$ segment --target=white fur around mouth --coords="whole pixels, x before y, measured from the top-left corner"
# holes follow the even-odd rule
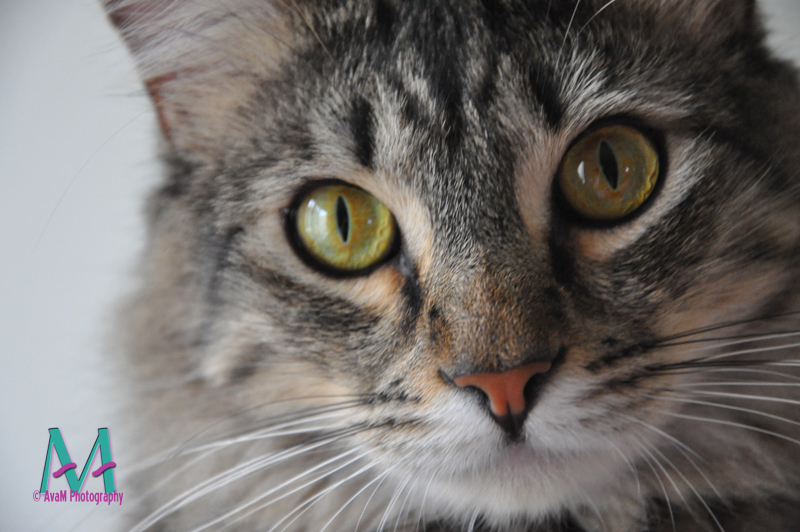
[[[615,478],[615,471],[620,466],[614,456],[605,454],[577,455],[557,455],[540,450],[525,442],[506,444],[494,450],[492,457],[470,471],[465,469],[459,474],[437,476],[431,482],[429,497],[436,501],[436,506],[445,509],[450,516],[462,517],[480,513],[487,522],[500,526],[516,520],[536,520],[565,509],[565,501],[579,501],[591,493],[593,497],[603,493],[603,479]]]

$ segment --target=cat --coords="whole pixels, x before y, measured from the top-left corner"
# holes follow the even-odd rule
[[[106,11],[134,56],[158,114],[166,176],[148,202],[149,241],[142,268],[143,284],[122,317],[124,356],[120,385],[130,390],[129,424],[141,448],[140,474],[131,480],[131,530],[390,531],[612,532],[787,531],[800,527],[800,474],[798,245],[800,241],[800,89],[796,70],[769,52],[754,0],[105,0]]]

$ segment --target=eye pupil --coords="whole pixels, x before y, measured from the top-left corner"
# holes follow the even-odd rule
[[[341,195],[337,199],[336,206],[337,226],[343,243],[348,243],[349,239],[349,214],[345,199]]]
[[[324,183],[300,196],[298,206],[288,213],[294,222],[294,227],[287,226],[294,234],[288,235],[292,243],[301,246],[296,248],[301,258],[311,266],[320,267],[324,273],[366,275],[383,262],[397,249],[395,245],[397,233],[394,217],[387,207],[372,195],[356,187],[345,184],[328,184]]]
[[[613,190],[616,190],[618,186],[618,165],[616,157],[612,149],[606,141],[600,141],[599,148],[598,159],[605,178]]]
[[[659,155],[651,139],[643,132],[631,126],[615,124],[590,130],[577,140],[564,154],[558,174],[558,184],[565,200],[574,213],[587,220],[610,221],[621,220],[641,207],[653,191],[659,176]]]

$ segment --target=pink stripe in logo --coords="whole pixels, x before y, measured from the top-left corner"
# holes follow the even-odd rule
[[[115,462],[111,461],[104,464],[94,472],[91,474],[95,477],[99,476],[100,475],[108,469],[112,468],[116,466]]]
[[[68,470],[76,468],[76,463],[72,462],[68,463],[68,464],[64,465],[55,472],[53,474],[53,478],[58,478],[62,475]]]

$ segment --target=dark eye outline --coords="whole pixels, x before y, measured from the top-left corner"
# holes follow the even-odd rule
[[[322,262],[312,255],[306,247],[297,231],[297,215],[301,202],[314,190],[328,186],[339,185],[354,188],[371,195],[368,191],[340,179],[326,178],[307,182],[298,188],[290,205],[282,211],[282,218],[286,237],[295,254],[311,269],[334,279],[342,279],[362,277],[366,276],[387,264],[398,256],[401,249],[402,235],[393,213],[391,213],[395,224],[395,236],[388,252],[382,259],[366,268],[358,270],[340,270]]]
[[[663,188],[668,171],[669,162],[666,151],[664,134],[657,129],[647,125],[643,121],[627,116],[614,116],[599,120],[593,123],[573,139],[563,153],[552,179],[552,200],[556,212],[573,225],[590,229],[606,229],[627,223],[642,215],[651,207]],[[628,214],[620,218],[608,220],[591,219],[583,215],[574,208],[565,197],[559,182],[559,174],[564,158],[580,141],[598,130],[615,125],[626,126],[636,130],[650,140],[659,158],[659,169],[654,188],[644,202]]]

